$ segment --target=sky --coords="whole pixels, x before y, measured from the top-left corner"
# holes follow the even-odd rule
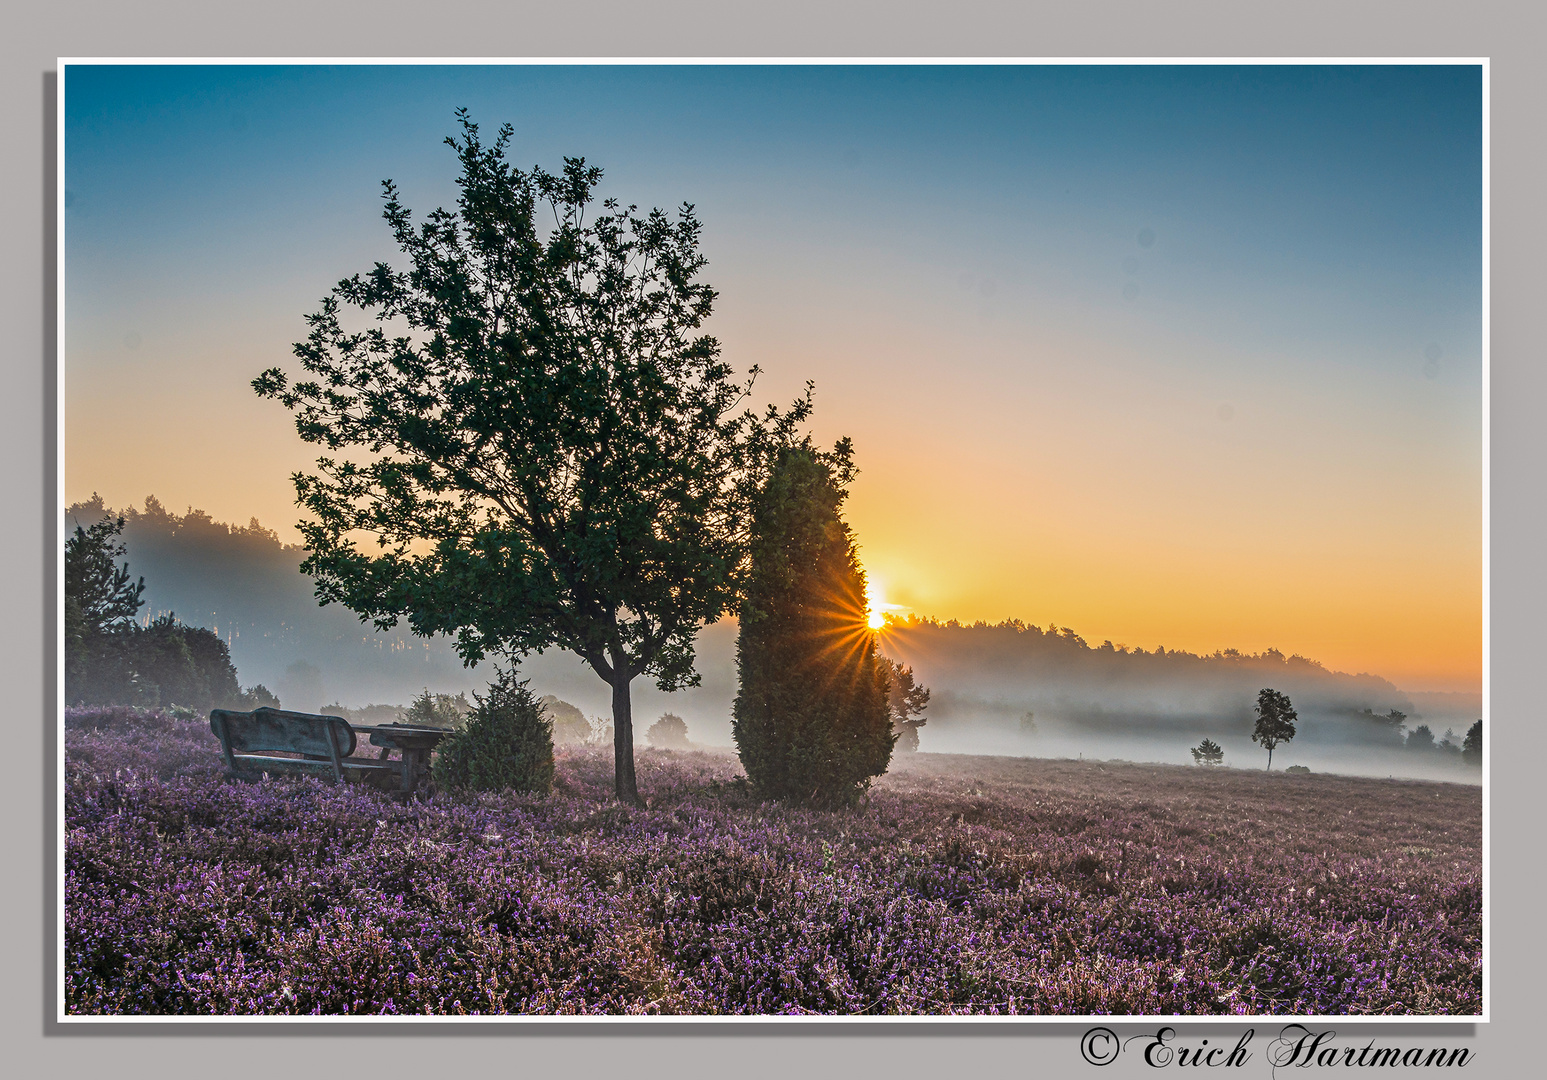
[[[718,305],[708,327],[735,368],[762,367],[755,398],[785,404],[813,379],[817,439],[853,438],[860,471],[845,510],[872,581],[901,614],[1071,626],[1089,641],[1196,651],[1281,649],[1416,690],[1478,690],[1482,673],[1482,83],[1478,66],[70,66],[65,73],[64,500],[101,493],[111,506],[160,501],[296,536],[291,474],[312,462],[286,411],[248,385],[263,368],[295,365],[290,349],[335,281],[398,256],[381,216],[380,181],[391,177],[417,215],[455,200],[454,109],[465,105],[487,133],[511,123],[514,163],[557,169],[567,154],[604,168],[603,193],[643,207],[695,204]]]

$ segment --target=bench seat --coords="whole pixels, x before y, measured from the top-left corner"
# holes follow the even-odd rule
[[[254,754],[233,755],[234,773],[246,775],[265,772],[272,773],[287,772],[308,775],[332,774],[334,770],[331,760],[308,758],[280,757]],[[384,775],[396,779],[401,770],[397,762],[368,761],[357,759],[342,759],[340,764],[347,778],[363,778],[369,775]]]

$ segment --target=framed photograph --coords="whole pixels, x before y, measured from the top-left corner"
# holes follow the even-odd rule
[[[566,62],[64,60],[58,81],[60,642],[58,1021],[892,1022],[1247,1021],[1487,1020],[1488,61],[1458,60]],[[1128,1044],[1096,1025],[1080,1052],[1101,1066]],[[1210,1066],[1226,1045],[1161,1045]],[[1280,1038],[1285,1065],[1329,1048]]]

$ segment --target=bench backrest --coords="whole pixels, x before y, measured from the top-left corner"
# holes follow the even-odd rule
[[[340,717],[309,714],[263,707],[251,712],[239,712],[220,709],[212,710],[210,717],[211,730],[234,753],[292,752],[332,759],[328,728],[332,726],[340,757],[348,757],[355,749],[356,737],[346,720]]]

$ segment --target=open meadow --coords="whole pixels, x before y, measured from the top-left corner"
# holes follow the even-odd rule
[[[746,789],[736,757],[723,751],[639,751],[640,812],[613,802],[611,750],[560,750],[552,796],[432,794],[407,802],[364,786],[289,779],[228,784],[208,724],[141,709],[69,709],[65,737],[65,1000],[69,1013],[282,1014],[476,1013],[849,1014],[1478,1014],[1481,1010],[1481,788],[1469,785],[1108,762],[900,754],[856,810],[825,813],[757,802]]]

